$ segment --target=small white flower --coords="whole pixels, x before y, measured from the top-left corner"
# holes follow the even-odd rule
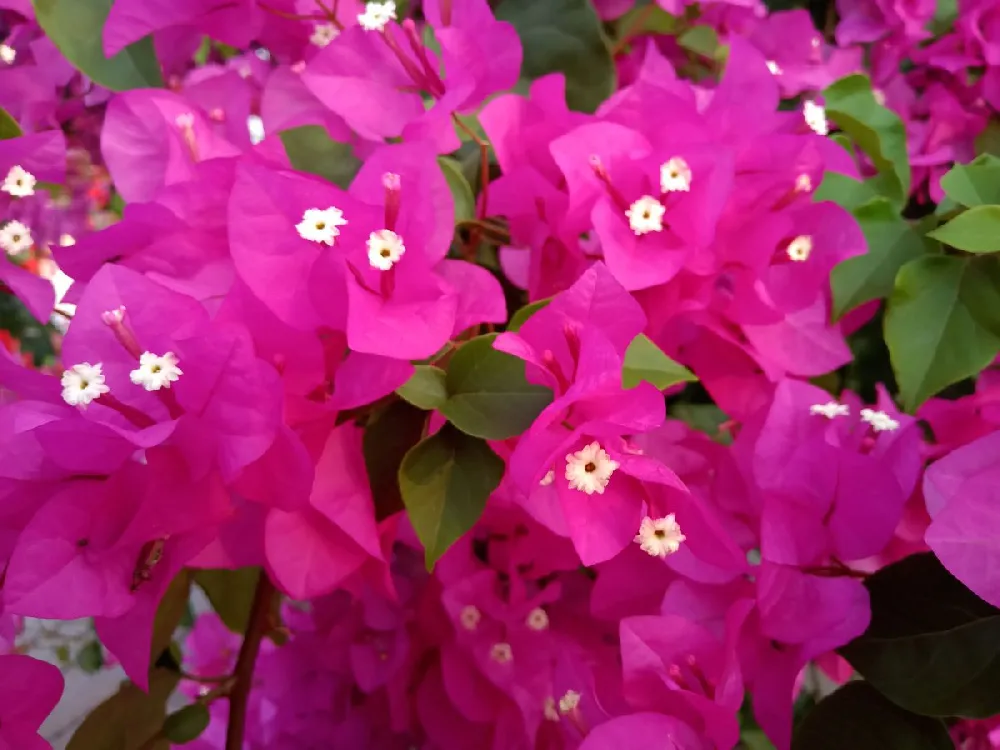
[[[883,411],[868,409],[866,408],[861,410],[861,416],[862,420],[870,425],[875,432],[893,431],[899,428],[899,422],[894,419]]]
[[[513,657],[511,645],[502,641],[494,644],[491,648],[490,653],[491,658],[498,663],[505,664],[511,661]]]
[[[663,558],[678,551],[681,545],[686,539],[675,519],[675,514],[668,514],[667,516],[657,519],[646,517],[642,520],[639,531],[634,540],[642,550],[653,556]]]
[[[814,404],[810,406],[810,415],[821,415],[829,419],[832,419],[843,416],[848,416],[850,412],[849,406],[845,404],[841,404],[835,401],[830,401],[824,404]]]
[[[810,257],[813,247],[812,237],[809,235],[799,235],[790,242],[787,248],[787,255],[790,260],[797,262],[804,262]]]
[[[101,363],[94,364],[82,363],[73,366],[64,372],[61,379],[62,391],[62,398],[69,404],[73,406],[86,406],[101,395],[111,390],[106,386]]]
[[[554,471],[550,470],[545,474],[539,482],[539,486],[548,486],[552,484],[554,480],[555,476]]]
[[[340,33],[338,29],[330,22],[325,24],[317,24],[310,38],[310,42],[314,45],[321,48],[328,46]]]
[[[0,190],[18,198],[34,195],[35,191],[36,179],[33,175],[25,170],[20,165],[15,165],[10,169],[1,186]]]
[[[546,612],[543,608],[539,607],[532,610],[528,615],[526,621],[526,625],[531,629],[535,631],[545,631],[549,626],[549,618]]]
[[[405,253],[405,246],[401,237],[393,231],[387,229],[383,229],[371,233],[367,241],[368,256],[371,266],[382,271],[388,271],[398,262]]]
[[[382,31],[389,22],[396,19],[396,3],[391,2],[367,2],[363,13],[358,16],[358,21],[364,30],[369,31]]]
[[[543,705],[543,712],[545,720],[556,722],[560,721],[560,717],[556,707],[555,697],[549,696],[545,698]]]
[[[302,221],[296,227],[300,236],[305,239],[333,246],[336,238],[340,234],[339,227],[348,224],[340,208],[330,207],[324,210],[314,208],[305,210]]]
[[[636,235],[642,235],[652,232],[662,231],[663,227],[662,221],[666,211],[665,206],[652,196],[645,195],[634,202],[626,212],[629,221],[630,227]]]
[[[566,456],[567,465],[565,472],[565,476],[569,483],[570,488],[581,491],[588,495],[596,493],[603,494],[615,470],[619,468],[619,463],[613,460],[601,446],[598,442],[593,442],[577,452]]]
[[[17,56],[16,50],[5,44],[0,44],[0,60],[7,64],[13,64]]]
[[[175,123],[177,127],[183,130],[187,130],[193,128],[195,120],[193,113],[188,112],[177,115],[175,119]]]
[[[783,70],[778,63],[772,60],[768,60],[766,63],[768,69],[771,74],[775,76],[783,75]]]
[[[17,255],[22,252],[29,250],[33,245],[33,240],[30,229],[19,221],[9,221],[0,231],[0,247],[11,256]]]
[[[265,131],[262,118],[258,115],[250,115],[247,121],[248,131],[249,131],[251,143],[255,145],[264,140],[265,136]]]
[[[811,100],[806,100],[803,106],[803,115],[806,123],[814,132],[820,135],[828,135],[829,129],[824,107]]]
[[[62,233],[59,238],[59,245],[63,247],[67,247],[75,245],[76,243],[75,237],[73,235],[66,233]]]
[[[581,699],[581,695],[579,692],[572,690],[568,690],[560,699],[558,703],[559,711],[563,714],[567,714],[573,712],[578,706]]]
[[[460,611],[459,619],[463,627],[469,631],[475,631],[480,623],[482,616],[480,610],[473,605],[467,605]]]
[[[802,193],[811,192],[813,188],[813,184],[810,175],[803,173],[798,175],[795,182],[795,190]]]
[[[687,162],[681,157],[675,156],[660,166],[660,184],[662,192],[688,192],[691,186],[692,178],[692,171]]]
[[[140,385],[147,391],[155,391],[164,388],[170,389],[171,383],[176,382],[183,373],[178,366],[178,358],[171,352],[159,356],[147,351],[141,355],[139,368],[130,372],[130,379],[133,384]]]

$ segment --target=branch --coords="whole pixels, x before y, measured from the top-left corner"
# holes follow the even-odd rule
[[[243,750],[248,699],[253,686],[253,672],[262,641],[269,627],[271,610],[276,590],[266,574],[262,570],[256,590],[250,614],[250,622],[239,653],[234,674],[234,683],[229,695],[230,704],[229,717],[225,750]]]

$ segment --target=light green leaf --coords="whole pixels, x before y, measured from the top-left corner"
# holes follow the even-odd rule
[[[0,106],[0,140],[12,139],[22,136],[23,132],[20,126],[14,118],[4,109]]]
[[[236,570],[214,569],[202,569],[194,572],[194,580],[207,596],[214,610],[231,631],[238,634],[244,634],[248,626],[251,608],[260,574],[260,567],[245,567]]]
[[[449,547],[473,526],[482,514],[490,494],[498,487],[504,472],[504,463],[482,440],[466,435],[446,424],[438,433],[423,440],[408,452],[399,470],[399,484],[408,515],[418,537],[424,546],[427,565],[429,570]]]
[[[97,83],[114,91],[164,86],[159,63],[156,58],[151,36],[129,46],[110,59],[106,58],[103,51],[103,28],[114,0],[32,0],[38,23],[66,58],[79,70]]]
[[[361,161],[355,157],[353,149],[350,145],[334,141],[324,126],[314,125],[308,125],[283,131],[279,135],[294,169],[321,177],[346,190],[361,167]]]
[[[473,191],[462,172],[461,165],[454,159],[447,157],[439,157],[438,161],[453,196],[455,208],[455,221],[457,222],[473,219],[476,215],[476,203]]]
[[[992,204],[1000,204],[1000,159],[990,154],[983,154],[968,164],[957,164],[941,178],[940,184],[946,195],[958,203],[970,207]]]
[[[502,0],[496,8],[496,17],[513,25],[520,36],[524,53],[521,76],[533,80],[552,72],[562,72],[566,77],[566,95],[568,106],[577,110],[592,112],[615,90],[616,70],[604,38],[600,20],[589,0]]]
[[[850,136],[860,149],[868,155],[880,173],[888,175],[892,178],[890,198],[900,205],[909,197],[911,173],[908,157],[905,128],[897,115],[876,101],[868,78],[858,73],[841,79],[830,85],[823,93],[827,116]]]
[[[698,25],[687,30],[677,38],[678,45],[685,49],[712,60],[719,60],[724,58],[724,49],[720,42],[717,32],[712,27],[705,25]]]
[[[1000,252],[1000,206],[994,205],[974,206],[927,235],[957,249],[972,253],[981,254]]]
[[[525,378],[525,365],[522,360],[492,348],[497,334],[490,334],[472,339],[465,344],[452,356],[447,369],[446,384],[449,399],[439,408],[443,415],[458,429],[472,436],[494,440],[503,440],[522,434],[533,422],[538,415],[552,400],[552,393],[549,389],[528,383]]]
[[[869,184],[835,172],[826,172],[821,183],[812,194],[814,202],[831,201],[850,211],[878,197],[876,190]]]
[[[949,385],[976,374],[990,363],[1000,350],[1000,267],[993,257],[976,258],[933,255],[911,261],[900,270],[887,309],[884,326],[886,343],[902,397],[907,409],[912,412],[925,400]]]
[[[90,713],[72,736],[66,750],[169,750],[169,742],[165,740],[150,742],[160,731],[166,714],[166,702],[180,679],[178,674],[167,670],[157,669],[151,673],[149,694],[144,692],[129,681],[123,682],[119,690]]]
[[[184,707],[173,713],[166,718],[162,730],[163,735],[173,743],[181,745],[189,743],[200,737],[210,724],[211,718],[208,707],[201,703],[195,703]]]
[[[448,398],[448,393],[445,385],[446,375],[444,371],[437,367],[429,365],[418,365],[410,379],[404,385],[397,389],[398,395],[411,404],[423,410],[434,410],[440,408]]]
[[[651,7],[647,5],[633,7],[615,22],[616,37],[620,38],[627,33],[631,39],[648,34],[658,34],[675,35],[681,24],[681,19],[668,13],[658,6]]]
[[[80,649],[76,656],[76,664],[86,673],[91,674],[100,671],[104,664],[104,656],[100,641],[94,640],[87,643],[84,647]]]
[[[552,300],[552,298],[546,298],[528,304],[518,309],[511,318],[506,330],[515,332],[519,330],[532,315],[548,305]]]
[[[892,293],[897,273],[903,265],[936,249],[936,244],[928,240],[909,223],[901,217],[895,207],[885,198],[881,197],[856,208],[853,212],[866,238],[868,249],[865,254],[847,259],[834,268],[831,275],[831,284],[833,296],[833,316],[835,320],[857,307],[869,301],[886,297]]]
[[[651,340],[643,334],[639,334],[630,344],[625,355],[622,376],[622,386],[627,389],[635,388],[640,382],[647,382],[662,390],[683,382],[696,382],[697,378],[693,373],[669,357]]]

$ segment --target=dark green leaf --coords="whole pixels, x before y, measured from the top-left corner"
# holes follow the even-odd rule
[[[549,389],[528,383],[525,378],[525,365],[522,360],[493,348],[496,333],[471,339],[453,355],[448,365],[446,380],[448,399],[439,409],[459,430],[476,437],[495,440],[507,439],[521,434],[530,426],[538,415],[552,401],[552,393]]]
[[[995,117],[988,122],[986,127],[975,139],[976,154],[989,154],[1000,157],[1000,120]]]
[[[1000,712],[1000,610],[982,600],[951,575],[930,552],[907,557],[882,569],[864,582],[870,593],[872,621],[864,634],[840,650],[842,654],[858,672],[884,695],[903,708],[926,716],[986,718]]]
[[[437,367],[429,365],[417,365],[413,375],[403,386],[397,389],[397,393],[408,402],[421,409],[428,410],[434,410],[440,408],[448,398],[448,394],[445,383],[446,375],[444,371]]]
[[[19,137],[24,134],[21,127],[13,117],[4,109],[0,106],[0,140],[4,140]]]
[[[627,389],[635,388],[640,382],[647,382],[662,390],[683,382],[696,382],[697,378],[693,373],[669,357],[651,340],[643,334],[639,334],[630,344],[625,355],[622,376],[622,386]]]
[[[459,222],[475,218],[476,212],[475,198],[472,189],[462,173],[461,165],[453,159],[446,157],[439,157],[438,160],[453,196],[455,207],[455,221]]]
[[[547,306],[552,300],[552,298],[546,298],[528,304],[517,310],[512,317],[507,327],[507,330],[516,332],[536,312]]]
[[[982,154],[969,164],[957,164],[941,178],[940,184],[946,195],[958,203],[969,207],[992,204],[1000,204],[1000,159],[990,154]]]
[[[868,155],[880,173],[892,176],[892,193],[888,196],[898,204],[902,204],[909,195],[911,177],[904,126],[898,116],[875,100],[869,79],[865,75],[855,74],[839,80],[829,86],[824,92],[825,107],[828,117],[850,136],[860,149]]]
[[[77,653],[76,660],[77,664],[84,672],[93,673],[100,671],[104,664],[103,650],[99,641],[95,640],[89,642]]]
[[[976,258],[947,256],[925,256],[903,266],[898,275],[885,317],[885,338],[902,397],[907,409],[912,411],[925,400],[947,386],[978,373],[995,357],[1000,348],[1000,267],[993,257]]]
[[[504,463],[484,441],[464,434],[446,424],[440,431],[416,445],[406,456],[399,470],[399,484],[410,520],[417,535],[424,546],[427,565],[429,570],[449,547],[473,526],[482,514],[489,496],[499,485],[504,472]]]
[[[591,3],[587,0],[502,0],[496,9],[496,17],[513,25],[519,34],[524,52],[522,76],[532,80],[553,72],[562,72],[566,77],[566,97],[570,108],[592,113],[614,90],[616,83],[615,67],[605,42],[600,21]]]
[[[150,677],[150,689],[148,695],[129,681],[123,682],[119,690],[90,713],[70,739],[67,750],[140,750],[169,750],[168,740],[147,744],[161,730],[166,713],[166,704],[179,679],[178,674],[165,670],[154,670]]]
[[[727,444],[732,443],[732,437],[729,432],[721,430],[721,426],[730,419],[723,411],[713,404],[699,404],[679,403],[670,405],[669,413],[672,417],[683,422],[693,429],[703,433],[722,443]]]
[[[279,135],[294,169],[321,177],[344,189],[348,187],[360,168],[362,162],[354,156],[353,149],[350,145],[334,141],[323,126],[315,125],[308,125],[283,131]]]
[[[893,290],[897,273],[903,265],[936,249],[935,243],[926,239],[908,222],[901,217],[895,207],[886,198],[877,198],[852,211],[866,238],[868,249],[864,255],[849,258],[834,268],[831,277],[834,320],[838,319],[849,311],[871,300],[888,297]]]
[[[427,414],[421,410],[404,401],[395,401],[375,414],[366,426],[363,438],[363,449],[367,473],[378,520],[386,518],[403,509],[403,503],[397,479],[399,468],[407,452],[420,441]]]
[[[207,596],[214,610],[230,630],[238,634],[245,633],[248,625],[251,608],[260,574],[260,569],[256,567],[246,567],[235,570],[211,569],[199,570],[194,573],[194,580]]]
[[[186,744],[198,738],[210,724],[211,718],[208,708],[199,702],[184,707],[168,716],[164,722],[162,731],[165,738],[176,744]]]
[[[187,609],[190,593],[191,579],[190,572],[186,569],[179,572],[171,582],[159,604],[154,621],[151,644],[151,658],[154,663],[159,656],[170,644],[177,628]]]
[[[845,685],[819,703],[806,717],[796,729],[791,750],[954,750],[954,746],[943,722],[906,711],[888,700],[869,684],[862,681],[855,681]]]
[[[159,63],[156,59],[151,36],[129,46],[109,60],[103,53],[103,27],[114,0],[32,0],[38,23],[67,59],[79,70],[97,83],[114,91],[164,86]]]
[[[1000,251],[1000,206],[992,205],[980,205],[963,212],[947,223],[927,235],[957,249],[972,253],[985,254]]]

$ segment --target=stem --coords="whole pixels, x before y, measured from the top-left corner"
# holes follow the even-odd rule
[[[452,117],[455,124],[475,142],[480,149],[481,159],[480,170],[481,198],[476,215],[480,221],[485,220],[488,210],[489,164],[489,144],[484,141],[453,112]],[[463,248],[463,254],[468,261],[475,257],[475,249],[479,246],[480,236],[480,229],[476,228],[469,234],[469,240]]]
[[[230,695],[230,707],[225,750],[243,750],[248,699],[253,686],[253,673],[263,637],[268,627],[272,605],[276,590],[267,575],[262,571],[255,593],[250,615],[250,622],[239,653],[234,674],[234,682]]]

